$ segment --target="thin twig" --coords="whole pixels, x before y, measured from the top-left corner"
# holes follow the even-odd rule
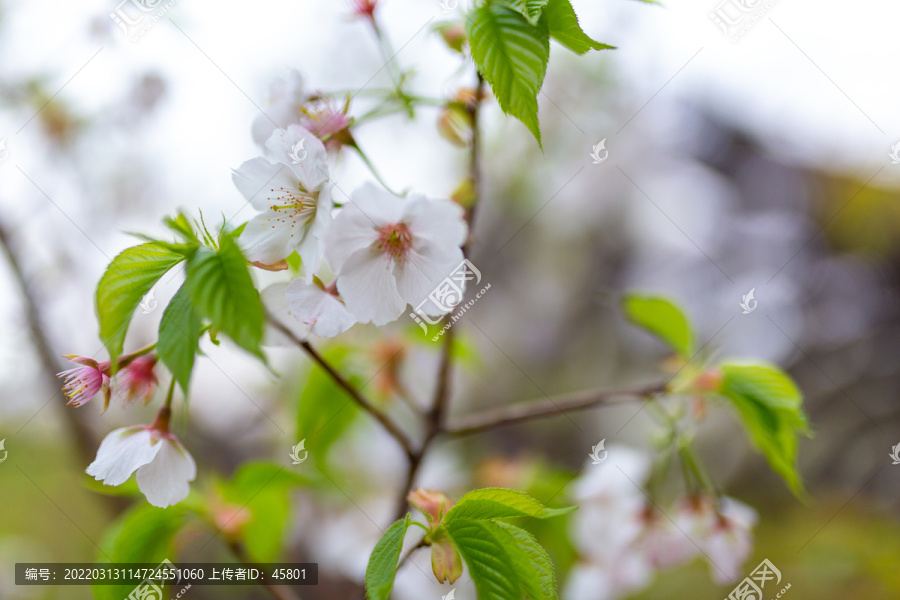
[[[379,410],[337,371],[308,341],[300,339],[287,327],[270,315],[268,319],[271,325],[287,337],[294,343],[305,351],[320,367],[324,369],[333,380],[364,410],[377,420],[396,440],[411,460],[415,453],[412,443],[407,435],[389,418]]]
[[[461,419],[456,423],[445,428],[443,432],[448,435],[463,436],[534,419],[545,418],[562,415],[565,411],[580,410],[641,398],[651,397],[664,391],[667,383],[656,383],[639,387],[603,390],[586,390],[541,401],[516,404],[478,413]]]
[[[41,363],[41,371],[50,389],[60,390],[55,374],[62,370],[61,360],[53,350],[44,323],[45,323],[38,300],[33,294],[19,257],[7,231],[0,222],[0,248],[8,261],[14,279],[22,297],[25,311],[25,320],[30,332],[30,339]],[[67,409],[63,402],[54,402],[55,405],[62,407],[62,415],[67,425],[67,429],[73,436],[79,453],[84,461],[92,461],[97,444],[93,433],[76,410]]]
[[[432,442],[443,431],[446,412],[449,401],[455,328],[450,328],[445,334],[434,398],[432,405],[426,416],[426,428],[425,437],[419,450],[411,455],[403,488],[401,489],[397,500],[396,519],[402,518],[407,506],[406,495],[413,485],[422,461]],[[466,210],[465,217],[468,227],[468,236],[462,247],[463,256],[468,257],[478,202],[481,177],[480,162],[480,136],[478,123],[479,111],[484,95],[484,79],[479,72],[474,101],[469,108],[472,130],[472,136],[469,166],[469,176],[472,186],[472,197]]]
[[[404,555],[400,560],[397,565],[396,570],[398,571],[410,558],[415,551],[422,548],[426,547],[428,545],[423,538]]]

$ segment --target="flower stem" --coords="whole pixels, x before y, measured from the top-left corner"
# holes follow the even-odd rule
[[[350,146],[357,152],[364,163],[369,169],[372,174],[381,185],[390,192],[395,195],[400,195],[392,190],[392,189],[385,181],[377,170],[372,162],[360,147],[355,143]]]

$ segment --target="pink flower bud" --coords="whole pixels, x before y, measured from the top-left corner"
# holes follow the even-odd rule
[[[453,501],[445,494],[439,491],[427,490],[419,488],[409,493],[407,499],[411,505],[423,513],[426,517],[432,530],[436,529],[440,524],[443,517],[446,513],[453,505]]]

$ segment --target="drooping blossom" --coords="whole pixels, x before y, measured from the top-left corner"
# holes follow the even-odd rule
[[[91,358],[75,355],[64,355],[68,360],[81,366],[60,372],[57,376],[64,380],[63,391],[68,401],[68,405],[79,407],[94,398],[101,390],[104,395],[104,410],[108,406],[110,398],[110,361],[98,362]]]
[[[138,486],[150,504],[161,508],[178,503],[189,494],[189,484],[196,476],[196,466],[193,459],[176,437],[169,432],[170,408],[163,407],[152,425],[126,427],[115,430],[106,436],[99,447],[96,458],[88,467],[86,472],[106,485],[117,486],[123,484],[135,472]]]
[[[266,143],[265,157],[260,157],[244,162],[233,174],[233,180],[240,193],[261,213],[251,219],[239,238],[248,260],[266,265],[276,265],[296,251],[300,254],[308,281],[318,269],[323,255],[322,238],[331,219],[332,201],[325,147],[312,133],[298,125],[292,125],[285,131],[276,130]]]
[[[322,337],[333,337],[347,330],[355,324],[356,320],[348,311],[338,296],[334,285],[324,286],[318,281],[309,284],[300,278],[289,282],[281,282],[270,285],[260,293],[267,312],[272,315],[276,321],[290,331],[294,338],[305,340],[312,334]],[[280,329],[270,326],[265,333],[264,344],[270,346],[291,346],[296,343]]]
[[[311,333],[321,337],[334,337],[347,330],[356,323],[356,319],[347,309],[344,303],[339,297],[335,285],[325,286],[318,282],[309,284],[300,279],[294,279],[287,287],[285,291],[288,306],[292,315],[298,320],[308,326]]]
[[[252,125],[252,137],[255,142],[263,147],[274,131],[288,127],[299,122],[300,108],[309,100],[310,96],[305,90],[302,76],[296,69],[290,69],[285,75],[277,78],[271,83],[269,102],[262,112],[255,119]]]
[[[145,405],[151,400],[158,384],[158,380],[154,372],[154,368],[157,362],[157,355],[150,354],[137,357],[117,372],[111,385],[113,398],[126,406],[140,399]]]
[[[672,507],[661,508],[649,499],[643,492],[651,463],[645,456],[627,448],[609,448],[610,460],[601,467],[587,466],[588,471],[574,484],[575,496],[581,509],[572,516],[572,540],[581,558],[574,568],[564,589],[564,597],[569,600],[613,600],[625,597],[648,585],[656,572],[682,565],[699,556],[704,556],[710,564],[712,578],[719,583],[728,583],[740,577],[742,565],[752,550],[751,529],[757,518],[754,510],[733,499],[723,498],[718,501],[708,496],[693,496],[679,501]]]
[[[398,318],[408,303],[416,306],[425,301],[430,293],[459,266],[463,259],[461,248],[467,233],[462,208],[450,201],[436,200],[417,195],[401,198],[368,182],[353,193],[350,202],[343,207],[326,235],[326,255],[331,266],[338,271],[337,288],[349,311],[360,321],[383,325]],[[439,315],[447,312],[429,302],[423,309],[428,315]]]
[[[753,543],[752,528],[758,520],[758,515],[754,509],[732,498],[722,497],[718,503],[708,495],[686,499],[678,504],[674,518],[679,527],[699,546],[709,563],[711,576],[714,581],[721,584],[731,583],[741,577],[743,564],[752,553]]]

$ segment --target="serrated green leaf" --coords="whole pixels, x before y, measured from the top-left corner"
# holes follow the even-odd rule
[[[404,519],[398,520],[387,529],[371,553],[367,567],[365,577],[367,596],[368,600],[389,600],[404,539],[407,530],[411,522],[410,516],[408,513]]]
[[[477,590],[478,600],[522,600],[522,590],[512,556],[496,536],[497,527],[495,523],[488,521],[476,521],[461,519],[447,524],[447,531],[466,564],[471,578]]]
[[[447,525],[447,532],[466,563],[480,600],[521,600],[524,596],[531,600],[556,600],[557,596],[555,576],[550,558],[532,535],[520,528],[503,522],[458,519]]]
[[[224,235],[219,238],[219,251],[206,247],[200,248],[188,262],[185,284],[189,290],[194,308],[200,314],[209,319],[217,330],[226,333],[237,345],[262,358],[260,343],[263,335],[264,315],[261,301],[248,270],[247,264],[239,248],[231,236]]]
[[[159,327],[157,350],[159,358],[168,368],[187,396],[189,383],[196,354],[199,350],[199,339],[202,329],[202,319],[193,306],[189,290],[183,284],[170,301],[163,314]]]
[[[541,16],[542,11],[547,4],[549,0],[506,0],[506,3],[512,8],[516,10],[526,17],[531,24],[536,24]]]
[[[681,356],[689,359],[694,353],[694,334],[687,316],[680,308],[670,301],[661,297],[630,294],[623,299],[623,309],[627,318],[634,324],[643,328],[660,338]]]
[[[558,509],[551,509],[524,493],[518,491],[500,488],[485,488],[469,492],[460,498],[458,502],[453,506],[444,518],[444,524],[456,519],[471,520],[487,520],[527,516],[540,519],[544,519],[566,514],[573,511],[577,507],[570,507]]]
[[[546,20],[550,36],[564,46],[578,54],[583,54],[591,50],[613,49],[614,46],[598,42],[587,35],[582,29],[570,0],[550,0],[542,12],[542,19]]]
[[[184,259],[184,255],[174,251],[162,242],[149,242],[124,250],[112,260],[97,286],[96,295],[96,305],[100,327],[100,337],[108,351],[115,371],[116,360],[122,352],[128,325],[136,308],[160,277]]]
[[[518,119],[528,127],[541,146],[541,141],[538,117],[537,95],[542,86],[549,57],[549,33],[545,23],[532,24],[520,13],[499,3],[489,3],[475,8],[468,16],[466,25],[470,48],[476,65],[491,87],[503,112]]]
[[[802,408],[802,394],[790,377],[775,366],[764,364],[726,364],[721,366],[723,377],[720,393],[732,401],[750,438],[766,458],[771,468],[783,478],[795,495],[802,498],[805,493],[795,465],[799,434],[809,434],[807,418]]]
[[[108,529],[100,546],[105,551],[98,558],[99,563],[111,562],[116,563],[159,563],[166,559],[175,560],[172,554],[172,540],[184,522],[184,512],[179,506],[173,506],[163,509],[141,503],[123,515]],[[128,597],[135,585],[93,585],[94,597],[98,600],[121,600]]]
[[[495,534],[500,542],[508,551],[513,559],[513,564],[524,593],[531,600],[555,600],[557,596],[557,587],[553,564],[548,554],[540,545],[533,535],[523,529],[504,522],[492,522],[496,528]]]

